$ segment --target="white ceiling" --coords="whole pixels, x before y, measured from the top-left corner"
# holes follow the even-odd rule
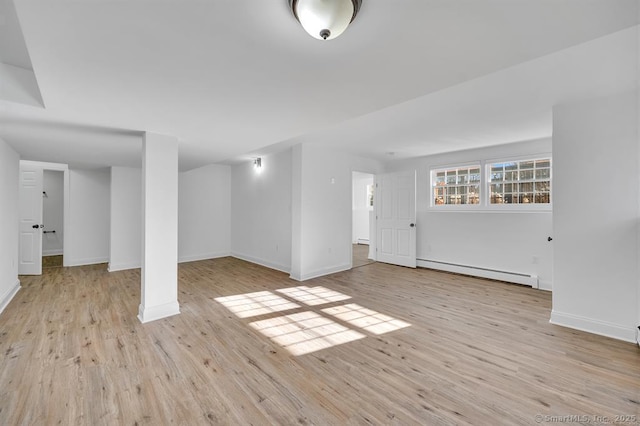
[[[131,1],[80,2],[76,1],[22,0],[15,5],[25,45],[13,35],[14,43],[0,42],[0,59],[11,57],[25,61],[25,46],[44,101],[45,109],[0,100],[0,135],[18,150],[23,158],[83,165],[139,165],[141,131],[150,131],[174,135],[180,139],[180,163],[183,170],[214,162],[231,161],[302,141],[325,143],[364,156],[383,158],[390,151],[406,157],[549,136],[552,104],[636,86],[637,40],[634,32],[613,34],[638,24],[638,0],[364,0],[361,12],[348,30],[338,39],[326,42],[309,37],[290,14],[287,0]],[[6,21],[9,0],[0,0]]]
[[[32,68],[27,48],[24,41],[14,5],[11,0],[0,0],[0,62],[10,65],[31,70]]]

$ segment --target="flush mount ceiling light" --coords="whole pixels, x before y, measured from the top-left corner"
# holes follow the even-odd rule
[[[355,18],[361,6],[362,0],[289,0],[289,4],[294,15],[306,32],[316,39],[330,40],[337,37],[345,31],[348,26]]]

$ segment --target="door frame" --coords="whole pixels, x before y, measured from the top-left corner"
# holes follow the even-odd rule
[[[20,160],[20,166],[25,165],[41,168],[42,170],[59,171],[63,171],[63,266],[68,266],[68,258],[67,254],[69,237],[70,211],[69,212],[70,200],[70,182],[69,169],[67,164],[44,162],[25,160]],[[39,257],[42,258],[42,249]]]
[[[376,172],[363,171],[354,169],[351,169],[350,178],[350,195],[351,193],[350,202],[350,234],[349,238],[350,242],[349,246],[350,260],[350,265],[349,269],[353,269],[353,243],[352,239],[353,233],[353,218],[354,182],[354,173],[364,174],[373,176],[374,196],[374,204],[373,215],[369,214],[369,259],[375,261],[375,255],[372,259],[371,255],[371,251],[372,245],[375,241],[375,236],[371,235],[372,217],[375,218],[375,184]]]

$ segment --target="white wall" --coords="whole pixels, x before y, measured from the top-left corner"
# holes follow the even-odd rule
[[[230,224],[230,185],[231,167],[224,165],[210,165],[179,174],[178,250],[179,262],[206,259],[230,255]],[[137,268],[141,267],[142,209],[141,168],[111,167],[111,190],[110,271]]]
[[[0,239],[0,311],[1,313],[20,287],[18,279],[18,236],[19,214],[18,209],[19,165],[19,156],[4,140],[0,139],[0,235],[3,235]]]
[[[179,262],[207,259],[230,255],[231,251],[231,167],[226,165],[210,165],[179,174],[178,250]]]
[[[70,188],[69,201],[69,227],[65,231],[67,235],[67,245],[65,249],[65,265],[70,266],[101,263],[109,261],[110,221],[110,169],[69,169]]]
[[[303,148],[303,144],[297,144],[291,148],[291,235],[291,259],[290,278],[300,279],[302,272],[302,204],[303,186],[302,182],[303,170],[302,164]]]
[[[369,205],[369,201],[367,197],[367,189],[368,185],[373,185],[374,181],[374,176],[370,174],[358,172],[353,172],[352,183],[352,243],[356,243],[360,240],[364,240],[368,241],[370,236],[369,221],[369,212],[373,210],[373,207]]]
[[[291,148],[283,151],[262,157],[262,168],[260,172],[256,171],[250,161],[235,165],[231,169],[231,236],[231,251],[233,256],[286,272],[290,272],[292,251],[291,242],[292,153]]]
[[[43,234],[43,256],[52,255],[63,255],[63,240],[64,230],[63,226],[64,177],[64,172],[60,171],[47,170],[43,170],[43,190],[47,196],[43,198],[43,217],[44,231],[57,231],[54,233],[48,232]]]
[[[109,271],[115,271],[141,267],[142,245],[142,177],[140,168],[112,167],[111,172],[110,197],[110,240]]]
[[[292,225],[292,235],[295,249],[291,273],[291,277],[298,280],[303,280],[344,270],[351,267],[352,257],[351,249],[352,227],[352,172],[357,171],[375,174],[382,170],[382,165],[377,161],[360,158],[313,144],[304,144],[294,147],[293,175],[298,181],[294,190],[292,206],[295,216]]]
[[[477,161],[488,161],[515,158],[532,158],[551,153],[551,139],[545,139],[423,157],[416,159],[394,162],[387,165],[387,171],[417,170],[417,223],[417,259],[425,261],[440,262],[538,276],[540,289],[552,290],[553,246],[547,242],[547,237],[552,235],[552,211],[498,211],[486,209],[477,211],[444,211],[431,208],[430,169],[446,166],[454,166]]]
[[[638,286],[638,248],[637,243],[639,203],[638,130],[637,92],[557,106],[553,109],[554,197],[554,284],[552,322],[558,324],[635,342],[638,316],[637,296]]]

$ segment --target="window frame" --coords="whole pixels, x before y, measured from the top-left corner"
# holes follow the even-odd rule
[[[452,165],[438,166],[430,167],[429,172],[430,200],[429,205],[430,209],[437,211],[466,210],[477,210],[482,208],[484,187],[483,183],[484,175],[484,169],[481,161],[473,161],[475,162],[460,163]],[[451,170],[471,169],[476,167],[479,171],[480,177],[478,184],[478,191],[479,203],[475,204],[436,204],[435,199],[436,195],[434,183],[436,179],[436,173]]]
[[[484,166],[485,177],[484,184],[484,190],[488,197],[484,200],[487,210],[494,211],[551,211],[553,204],[553,160],[550,153],[529,155],[514,157],[510,157],[486,160]],[[549,203],[491,203],[491,170],[493,164],[502,163],[520,163],[530,161],[535,162],[544,160],[549,160],[549,174],[548,181],[550,182],[549,199]],[[534,176],[532,183],[536,181]],[[520,170],[518,165],[518,172]]]
[[[428,210],[432,212],[444,212],[448,211],[475,212],[547,212],[552,210],[554,186],[553,181],[553,159],[551,153],[545,152],[535,154],[503,157],[465,162],[432,165],[428,166],[429,186],[429,197]],[[549,182],[550,186],[549,203],[492,204],[490,198],[491,190],[491,165],[497,163],[534,161],[549,160],[550,164]],[[435,203],[435,189],[436,173],[442,171],[476,168],[480,168],[480,179],[479,192],[480,204],[444,204],[440,205]]]

